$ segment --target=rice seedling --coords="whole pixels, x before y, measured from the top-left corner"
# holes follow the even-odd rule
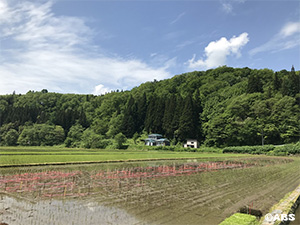
[[[37,167],[28,167],[15,169],[1,168],[0,179],[0,191],[1,195],[0,204],[5,208],[9,208],[3,213],[2,220],[10,224],[98,224],[100,220],[102,224],[129,224],[140,223],[151,224],[155,223],[164,224],[172,224],[181,223],[198,224],[201,219],[213,224],[217,224],[244,205],[252,203],[263,212],[286,191],[297,185],[300,175],[295,173],[299,170],[299,159],[295,158],[247,157],[212,161],[204,160],[159,161],[155,162],[125,163],[94,165]],[[292,178],[288,174],[296,174]]]

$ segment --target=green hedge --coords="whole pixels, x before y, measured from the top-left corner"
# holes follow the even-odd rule
[[[277,146],[274,150],[274,151],[268,153],[268,155],[283,155],[281,156],[287,155],[294,154],[292,155],[296,154],[300,154],[300,142],[299,142],[295,144],[288,144],[280,146]]]
[[[263,154],[279,156],[284,156],[292,154],[300,154],[300,142],[299,142],[295,144],[289,144],[278,146],[271,145],[257,146],[242,146],[226,147],[223,149],[223,153],[238,153],[257,154]]]
[[[166,146],[154,146],[136,145],[132,145],[129,147],[130,149],[149,150],[159,150],[179,152],[203,152],[226,153],[231,153],[258,154],[262,154],[278,156],[284,156],[292,154],[300,154],[300,142],[299,142],[295,144],[289,144],[277,146],[272,145],[256,146],[240,146],[226,147],[223,149],[221,149],[213,147],[208,147],[202,146],[199,148],[184,148],[184,147],[180,145]]]
[[[257,154],[265,154],[275,149],[275,146],[271,145],[265,145],[263,146],[242,146],[226,147],[223,149],[223,153],[240,153]]]

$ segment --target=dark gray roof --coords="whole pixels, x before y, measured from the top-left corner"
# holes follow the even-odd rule
[[[163,136],[161,134],[157,134],[153,133],[155,134],[150,134],[147,136]]]

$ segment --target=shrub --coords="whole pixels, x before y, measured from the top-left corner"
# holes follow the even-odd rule
[[[45,124],[36,124],[32,125],[23,127],[22,131],[18,139],[18,143],[21,145],[26,146],[48,146],[57,145],[62,143],[64,139],[64,129],[60,126],[51,125]]]
[[[124,147],[123,145],[126,141],[127,140],[125,135],[123,133],[119,133],[115,136],[114,141],[115,139],[116,148],[121,149]]]
[[[239,153],[256,154],[265,154],[273,150],[274,150],[275,146],[271,145],[266,145],[262,146],[242,146],[226,147],[223,149],[223,153]]]
[[[105,141],[103,135],[96,134],[94,131],[89,128],[83,132],[82,137],[81,146],[84,148],[104,148],[109,145],[109,142]]]
[[[64,143],[65,143],[66,147],[80,147],[81,143],[81,139],[83,134],[84,129],[83,128],[80,124],[76,124],[72,126],[69,131],[66,139]]]
[[[300,142],[299,142],[295,144],[288,144],[280,146],[277,146],[274,151],[274,155],[283,155],[296,154],[300,154]]]
[[[4,137],[4,139],[5,145],[12,146],[18,145],[17,144],[18,139],[19,135],[18,132],[14,129],[10,129],[6,134]]]
[[[300,154],[300,142],[299,142],[295,144],[289,144],[278,146],[269,145],[261,146],[241,146],[227,147],[223,149],[223,153],[239,153],[258,154],[263,154],[279,156],[285,156],[291,154]]]

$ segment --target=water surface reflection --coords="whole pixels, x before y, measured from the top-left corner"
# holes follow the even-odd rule
[[[255,159],[243,161],[233,160],[208,162],[202,161],[165,161],[134,163],[122,163],[80,166],[25,168],[1,169],[0,182],[0,212],[3,222],[10,224],[131,224],[217,224],[235,209],[225,210],[230,205],[234,204],[244,194],[244,190],[240,193],[242,183],[239,177],[246,177],[245,168],[252,169],[266,164],[261,161]],[[248,179],[257,179],[258,169],[252,171],[254,175],[249,174]]]

